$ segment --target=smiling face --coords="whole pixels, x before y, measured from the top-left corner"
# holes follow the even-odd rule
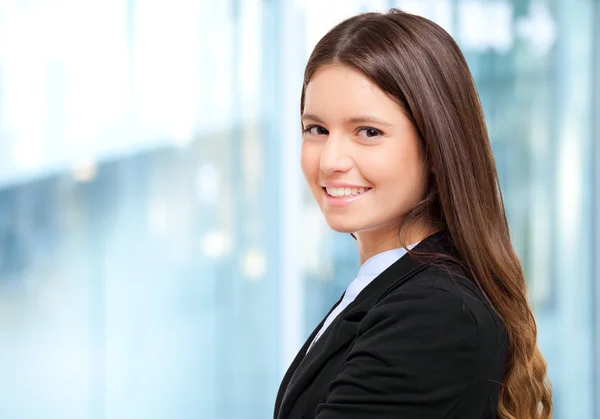
[[[423,197],[426,188],[427,174],[417,133],[413,125],[398,104],[360,72],[350,67],[341,65],[326,65],[319,68],[313,75],[305,90],[305,100],[302,118],[303,136],[301,159],[302,170],[314,196],[330,227],[339,232],[375,235],[379,241],[386,240],[395,235],[405,213]]]

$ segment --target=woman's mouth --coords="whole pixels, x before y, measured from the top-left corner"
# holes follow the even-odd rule
[[[324,187],[326,194],[334,198],[341,198],[360,195],[366,192],[372,188],[367,188],[363,187],[359,188],[344,188]]]
[[[345,206],[363,198],[372,188],[368,187],[354,188],[339,188],[323,187],[324,198],[327,206],[340,207]]]

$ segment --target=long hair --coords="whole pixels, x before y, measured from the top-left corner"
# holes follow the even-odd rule
[[[446,231],[457,253],[457,263],[465,267],[503,321],[509,340],[508,356],[500,394],[498,410],[502,419],[544,419],[552,417],[552,393],[546,370],[546,363],[537,346],[537,326],[527,298],[527,289],[521,264],[513,248],[495,164],[482,109],[472,76],[463,55],[452,37],[438,25],[422,17],[392,9],[387,13],[363,13],[343,21],[328,32],[316,45],[307,63],[301,97],[301,114],[304,109],[305,89],[315,71],[325,64],[342,64],[358,70],[398,103],[416,128],[430,173],[425,194],[415,207],[405,214],[399,234],[424,219],[430,226]]]

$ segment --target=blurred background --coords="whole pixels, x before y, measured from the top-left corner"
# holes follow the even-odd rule
[[[600,302],[599,269],[600,117],[599,6],[595,0],[234,0],[212,1],[172,0],[0,0],[0,419],[169,418],[261,419],[271,417],[278,384],[298,348],[355,276],[359,265],[354,239],[329,230],[304,183],[299,166],[300,135],[299,98],[304,64],[317,40],[337,22],[356,13],[397,7],[435,20],[455,37],[467,57],[484,105],[515,246],[523,263],[539,329],[539,345],[547,360],[554,389],[555,419],[600,419]]]

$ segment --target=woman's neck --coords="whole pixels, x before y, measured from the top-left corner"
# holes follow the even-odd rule
[[[423,226],[415,226],[410,229],[401,237],[398,234],[398,226],[392,227],[384,227],[377,229],[367,231],[363,231],[354,233],[357,239],[360,262],[361,265],[370,258],[380,253],[416,243],[434,233],[433,229]]]

